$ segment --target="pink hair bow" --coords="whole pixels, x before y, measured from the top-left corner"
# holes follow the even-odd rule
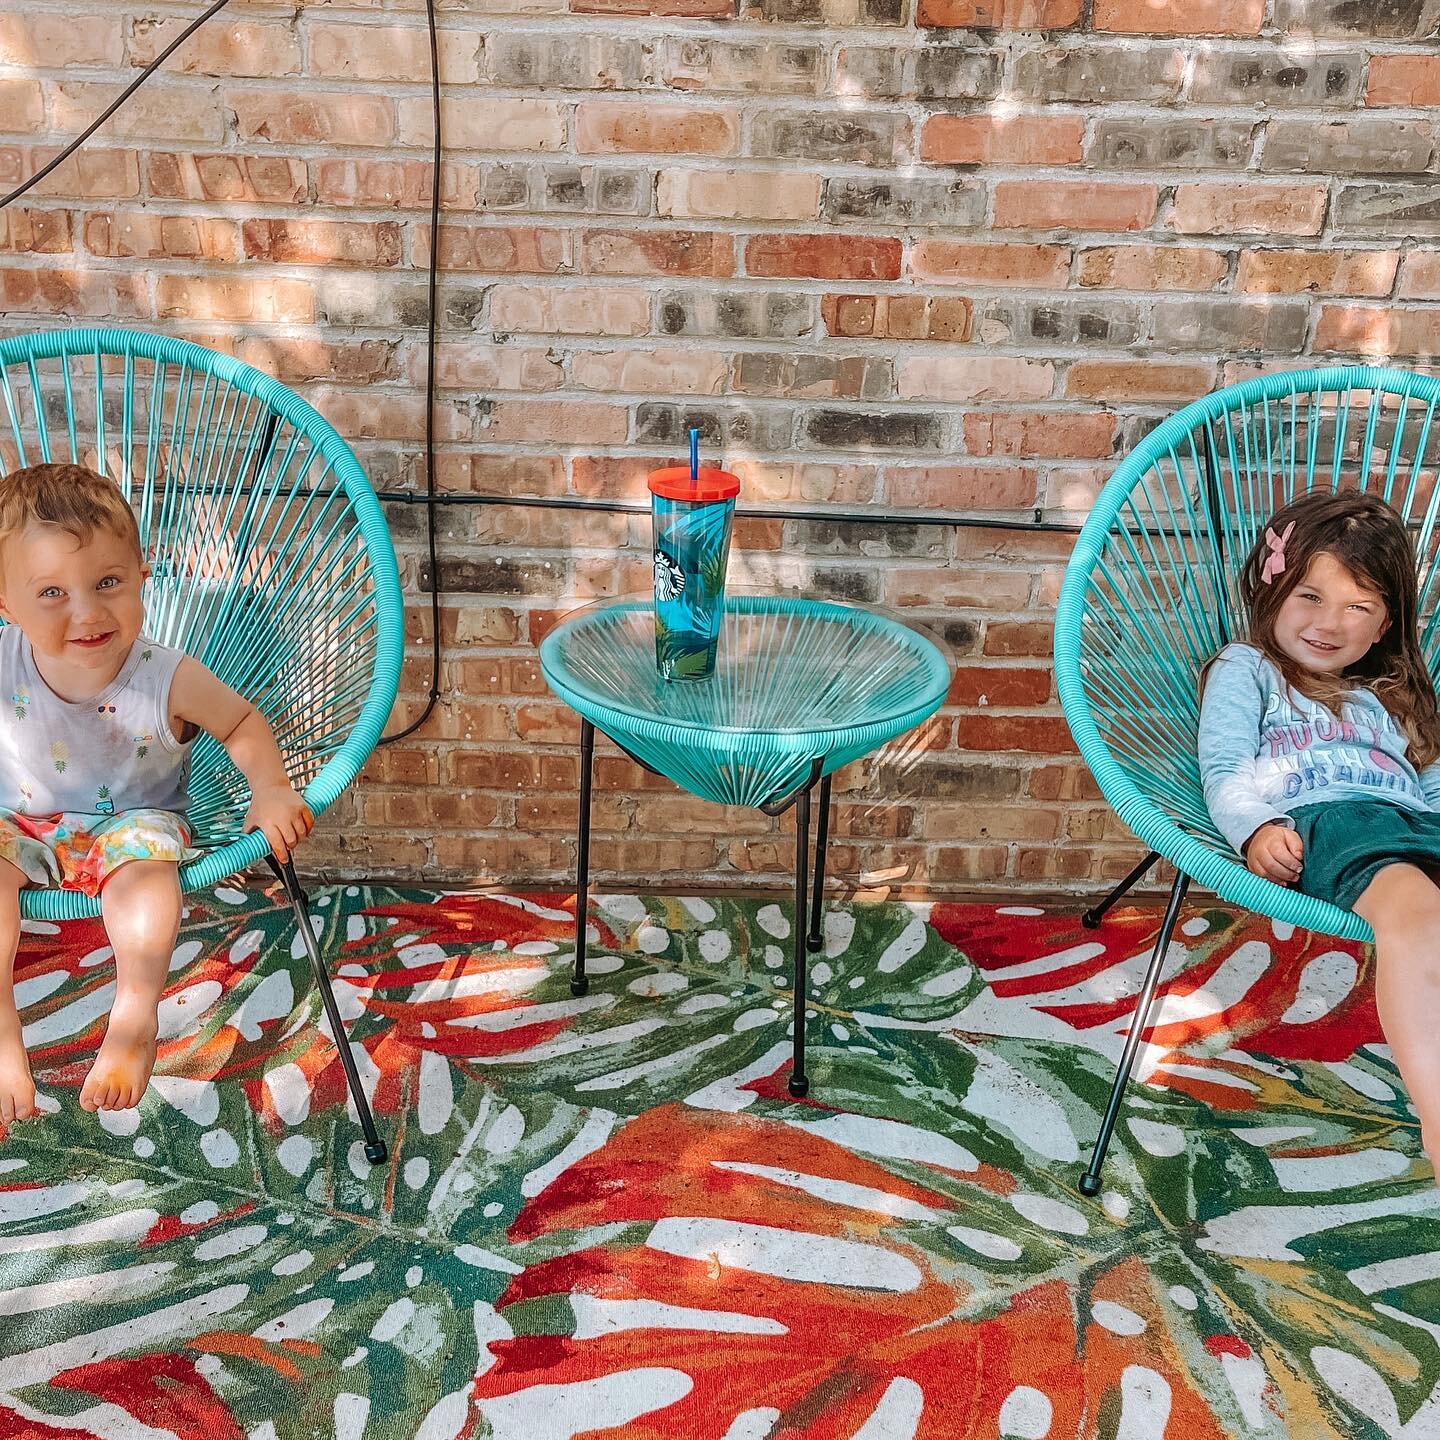
[[[1285,548],[1295,527],[1293,519],[1285,528],[1282,534],[1277,535],[1273,528],[1267,526],[1264,538],[1269,551],[1265,559],[1260,577],[1263,583],[1272,584],[1274,578],[1285,570],[1286,565]]]

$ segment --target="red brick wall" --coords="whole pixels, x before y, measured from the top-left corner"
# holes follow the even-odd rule
[[[1437,0],[526,0],[441,0],[447,118],[439,479],[444,490],[639,498],[646,469],[679,453],[689,422],[745,477],[747,502],[1076,516],[1122,451],[1160,414],[1226,380],[1323,356],[1427,361],[1440,339],[1440,212],[1433,108],[1440,100]],[[423,11],[416,2],[237,5],[187,44],[89,148],[0,221],[0,296],[7,331],[92,317],[156,327],[235,351],[304,391],[352,440],[380,488],[420,485],[429,108]],[[1068,541],[1052,534],[755,519],[741,528],[733,579],[908,606],[946,632],[960,660],[950,704],[909,750],[843,777],[833,869],[856,886],[1076,888],[1120,872],[1135,852],[1080,771],[1053,700],[1048,627]],[[620,516],[454,507],[443,515],[444,701],[426,731],[378,757],[311,854],[333,871],[521,882],[563,877],[573,861],[576,724],[539,681],[533,642],[571,603],[646,587],[647,524]],[[5,0],[0,15],[0,183],[13,183],[55,152],[199,8]],[[767,820],[681,800],[611,752],[600,759],[594,859],[603,881],[672,885],[780,879],[788,842]],[[393,510],[412,607],[407,717],[428,680],[420,510]]]

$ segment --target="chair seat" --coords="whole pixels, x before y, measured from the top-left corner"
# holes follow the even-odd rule
[[[863,607],[792,597],[728,596],[715,673],[705,681],[665,681],[657,674],[653,604],[648,597],[593,605],[566,618],[541,644],[541,664],[548,683],[560,698],[640,760],[700,797],[728,804],[763,805],[787,794],[804,780],[817,760],[830,773],[928,718],[944,700],[951,679],[947,660],[935,644],[908,626]]]

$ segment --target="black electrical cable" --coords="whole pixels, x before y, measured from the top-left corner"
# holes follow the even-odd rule
[[[435,386],[434,379],[439,219],[442,144],[437,31],[434,0],[426,0],[431,67],[433,126],[431,222],[428,286],[425,461],[432,620],[432,676],[427,702],[419,717],[402,731],[379,739],[379,744],[393,743],[415,732],[427,721],[439,698],[440,650],[439,580],[435,515],[434,436]],[[37,185],[80,148],[191,35],[229,4],[231,0],[217,0],[181,31],[88,126],[47,163],[0,199],[1,211]]]
[[[68,144],[47,164],[0,200],[0,211],[26,193],[59,166],[117,111],[128,99],[186,39],[228,4],[231,0],[218,0],[192,22],[144,68],[110,105],[84,130]]]
[[[1031,519],[940,510],[912,511],[847,509],[838,507],[816,508],[773,506],[759,509],[736,508],[735,517],[741,520],[792,520],[807,523],[836,523],[1076,534],[1084,528],[1079,522],[1045,519],[1042,508],[1036,507]],[[648,504],[583,497],[500,496],[471,492],[432,495],[406,490],[379,490],[374,492],[382,502],[413,505],[423,503],[438,510],[448,506],[497,506],[631,514],[648,518],[652,513]],[[227,483],[193,487],[196,494],[232,493]],[[1184,525],[1153,532],[1165,535],[1184,535],[1190,533]],[[312,492],[316,498],[329,498],[340,492],[322,487]],[[250,493],[250,486],[242,486],[238,492],[242,497]],[[265,440],[256,454],[263,456]]]
[[[433,712],[440,695],[441,640],[440,579],[437,544],[434,417],[435,413],[435,367],[442,155],[441,105],[437,30],[434,0],[426,0],[431,70],[432,110],[432,159],[425,404],[425,450],[427,532],[431,607],[432,672],[428,698],[420,715],[401,731],[379,738],[377,745],[387,745],[408,737],[422,727]]]
[[[910,512],[890,510],[865,511],[833,507],[823,509],[779,507],[756,509],[736,508],[736,520],[790,520],[814,523],[837,523],[1079,534],[1083,526],[1077,522],[1046,520],[1038,506],[1032,519],[1024,520],[1016,518],[941,511]],[[557,497],[494,496],[467,492],[429,497],[406,491],[377,491],[383,501],[399,503],[426,503],[440,508],[446,505],[498,505],[559,510],[594,511],[650,517],[650,506],[622,501],[563,496]]]

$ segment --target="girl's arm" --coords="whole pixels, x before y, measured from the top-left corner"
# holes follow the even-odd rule
[[[290,784],[276,740],[262,713],[197,661],[187,656],[180,662],[172,682],[170,695],[171,729],[178,734],[187,725],[204,730],[222,744],[249,783],[252,799],[243,824],[246,831],[262,830],[278,860],[285,863],[292,849],[310,833],[314,823],[310,810]]]
[[[1432,811],[1440,811],[1440,758],[1419,772],[1419,780],[1426,803]]]
[[[1275,822],[1292,829],[1291,820],[1262,797],[1255,778],[1261,723],[1269,696],[1260,673],[1260,656],[1248,647],[1229,647],[1212,662],[1201,701],[1198,741],[1198,753],[1206,803],[1216,827],[1237,852],[1244,854],[1249,841],[1262,826]]]

